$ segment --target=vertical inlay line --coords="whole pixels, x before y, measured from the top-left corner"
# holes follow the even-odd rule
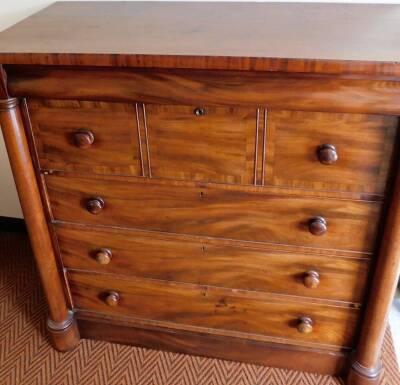
[[[264,112],[264,116],[263,135],[263,149],[262,164],[262,168],[261,185],[264,186],[265,182],[265,172],[266,152],[266,145],[267,125],[268,115],[268,111],[265,107]]]
[[[144,123],[145,133],[145,137],[147,152],[148,168],[149,178],[151,178],[152,177],[151,166],[150,149],[149,144],[148,129],[147,125],[146,108],[144,103],[142,104],[143,114]]]
[[[144,165],[142,147],[142,143],[140,129],[139,109],[138,103],[135,104],[136,118],[137,126],[138,140],[140,156],[141,168],[141,172],[143,177],[145,176]]]
[[[257,183],[257,174],[258,156],[258,140],[259,122],[259,118],[260,112],[259,108],[257,108],[256,117],[256,126],[255,145],[255,151],[254,158],[255,156],[254,163],[254,184],[256,187]]]

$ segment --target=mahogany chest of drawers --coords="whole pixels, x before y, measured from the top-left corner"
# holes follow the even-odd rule
[[[399,6],[209,3],[57,3],[0,35],[0,122],[49,308],[48,331],[54,347],[62,351],[73,348],[84,337],[346,377],[348,384],[369,384],[379,379],[381,341],[399,270],[400,232],[398,132],[400,108]],[[368,28],[373,22],[380,27],[372,31]]]

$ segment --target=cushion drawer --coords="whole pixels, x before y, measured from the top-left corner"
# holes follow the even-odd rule
[[[194,237],[180,237],[149,232],[126,230],[100,229],[58,224],[56,228],[57,237],[64,266],[70,269],[88,270],[106,273],[124,274],[150,278],[249,290],[253,290],[360,303],[363,299],[369,263],[366,259],[287,252],[269,247],[259,247],[229,242],[212,241],[205,238],[201,239]]]
[[[266,294],[187,284],[182,284],[139,278],[69,271],[67,275],[69,281],[74,308],[119,316],[125,316],[164,322],[170,326],[208,332],[212,332],[263,340],[275,340],[292,341],[297,343],[352,347],[359,314],[359,309],[333,306],[314,303],[302,303],[297,300],[291,301]],[[312,331],[305,333],[298,331],[303,317],[311,319]]]
[[[370,252],[374,248],[381,203],[373,202],[325,199],[267,194],[261,189],[254,191],[240,191],[217,186],[187,186],[159,183],[155,181],[139,181],[127,178],[78,178],[52,175],[45,178],[54,217],[58,220],[84,223],[137,228],[175,233],[181,233],[262,242],[287,243],[287,244]],[[313,235],[310,230],[322,217],[326,220],[327,230],[322,236]],[[88,206],[104,201],[104,207],[96,216],[88,211]]]

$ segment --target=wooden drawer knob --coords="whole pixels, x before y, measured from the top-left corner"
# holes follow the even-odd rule
[[[91,147],[91,146],[94,142],[94,137],[93,133],[87,130],[78,130],[74,135],[74,142],[75,146],[81,149],[85,149]]]
[[[316,288],[319,286],[320,282],[320,277],[318,272],[313,270],[310,270],[305,273],[303,281],[304,282],[304,286],[308,288]]]
[[[120,297],[118,293],[116,292],[109,292],[105,297],[104,302],[109,306],[115,307],[116,306],[119,304]]]
[[[102,265],[105,265],[110,263],[112,257],[112,253],[111,250],[107,249],[100,249],[96,254],[95,258],[98,263]]]
[[[313,330],[313,322],[311,318],[309,317],[300,317],[298,321],[297,329],[300,333],[304,334],[308,334],[312,332]]]
[[[96,215],[100,213],[103,209],[105,204],[103,199],[98,197],[97,198],[93,198],[89,199],[86,203],[86,209],[92,214]]]
[[[311,234],[318,236],[320,236],[326,233],[328,229],[326,220],[322,217],[314,217],[309,220],[308,227]]]
[[[335,146],[331,144],[323,144],[318,147],[317,151],[317,155],[320,162],[321,163],[327,165],[331,165],[335,163],[338,159],[338,155]]]

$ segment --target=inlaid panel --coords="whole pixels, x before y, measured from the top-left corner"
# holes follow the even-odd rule
[[[241,108],[198,106],[146,105],[144,107],[146,112],[151,164],[151,173],[153,177],[176,179],[245,184],[253,184],[254,178],[257,114],[257,108]]]
[[[399,121],[397,117],[388,116],[291,111],[278,111],[270,110],[268,116],[266,166],[266,184],[271,185],[301,188],[311,188],[321,190],[339,190],[381,194],[385,192],[395,140],[396,133]]]
[[[142,149],[139,141],[140,133],[138,129],[136,105],[131,104],[100,102],[92,102],[73,100],[48,100],[28,99],[28,105],[33,132],[41,168],[45,169],[87,172],[99,174],[113,174],[142,175]]]

